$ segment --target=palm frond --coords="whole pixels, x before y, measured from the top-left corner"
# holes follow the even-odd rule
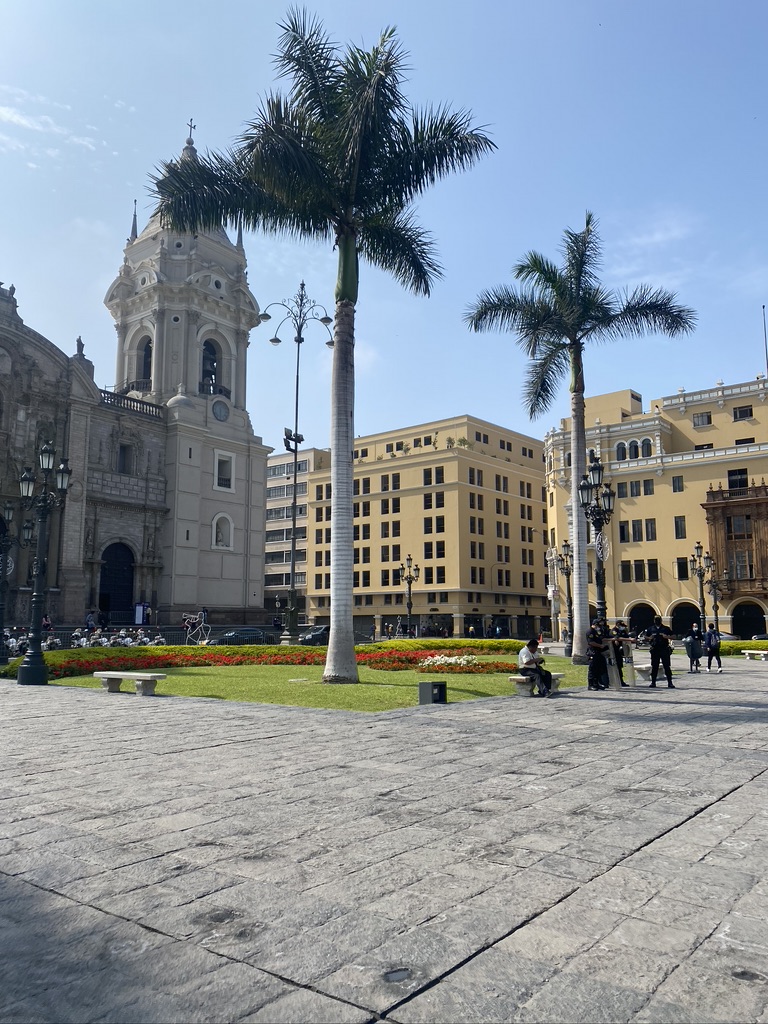
[[[597,220],[591,212],[586,212],[584,229],[577,232],[567,228],[564,233],[562,251],[565,259],[563,271],[570,280],[573,294],[578,296],[582,289],[595,285],[598,280],[597,274],[602,261],[602,254],[600,238],[597,232],[598,224]]]
[[[518,335],[517,342],[531,359],[538,356],[540,346],[558,342],[564,337],[564,326],[556,308],[533,292],[518,292],[508,286],[500,286],[481,292],[476,302],[467,309],[464,319],[471,330],[479,332],[493,330],[513,332]]]
[[[550,409],[557,395],[558,389],[564,377],[568,374],[570,367],[570,356],[568,344],[559,342],[551,342],[542,349],[540,355],[529,363],[528,371],[523,386],[523,397],[526,410],[531,419],[535,419]]]
[[[291,100],[320,122],[329,122],[337,113],[336,98],[340,82],[337,45],[330,40],[319,18],[308,13],[306,9],[291,7],[285,21],[279,24],[282,31],[274,61],[278,76],[290,78],[292,82],[290,93]]]
[[[417,225],[411,213],[402,211],[397,211],[368,219],[359,239],[360,252],[370,263],[392,274],[402,284],[416,294],[428,296],[435,281],[442,276],[442,269],[437,259],[435,247],[431,235]]]
[[[695,311],[678,303],[676,294],[660,288],[653,289],[650,285],[644,284],[637,287],[630,293],[624,292],[620,306],[607,330],[613,338],[627,335],[636,336],[658,332],[672,337],[691,332],[695,329],[697,318]]]

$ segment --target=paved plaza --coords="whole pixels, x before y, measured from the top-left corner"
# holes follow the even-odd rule
[[[565,693],[555,699],[497,698],[369,715],[169,697],[144,698],[75,688],[0,686],[0,1021],[11,1022],[246,1022],[768,1021],[768,663],[726,660],[723,675],[686,675],[676,654],[677,690]],[[471,690],[472,676],[448,682]]]

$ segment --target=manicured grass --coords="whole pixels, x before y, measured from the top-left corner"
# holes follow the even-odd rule
[[[158,683],[157,692],[162,695],[205,697],[214,699],[365,712],[379,712],[418,705],[418,682],[444,680],[447,684],[449,702],[510,695],[515,691],[506,674],[422,674],[412,670],[388,671],[359,667],[359,685],[326,684],[322,682],[323,666],[286,666],[240,665],[233,666],[166,668],[167,678]],[[585,686],[586,669],[563,658],[549,657],[546,662],[551,671],[566,672],[560,686]],[[52,685],[101,688],[101,682],[90,676],[76,676],[51,681]],[[510,659],[509,674],[515,673],[516,660]]]

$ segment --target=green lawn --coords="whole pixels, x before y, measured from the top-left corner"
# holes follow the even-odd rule
[[[418,705],[418,682],[443,680],[448,684],[448,702],[509,695],[514,691],[505,674],[424,674],[409,670],[393,672],[360,667],[358,685],[322,684],[323,666],[242,666],[172,668],[164,670],[168,677],[158,683],[158,692],[165,695],[205,697],[214,699],[369,712],[391,710]],[[586,669],[563,658],[549,657],[546,662],[551,671],[566,673],[561,686],[585,686]],[[50,681],[52,685],[101,688],[101,683],[89,675]],[[515,671],[515,661],[510,660],[510,673]]]

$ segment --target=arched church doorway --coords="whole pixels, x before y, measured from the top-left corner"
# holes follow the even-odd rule
[[[134,561],[132,552],[125,544],[115,543],[108,546],[102,554],[103,565],[101,569],[98,608],[107,617],[107,621],[114,625],[133,622],[134,578]]]
[[[671,627],[673,635],[680,638],[686,636],[690,633],[691,627],[693,623],[700,624],[700,612],[698,606],[688,602],[683,602],[675,607],[672,613],[671,622]]]
[[[753,602],[742,602],[732,609],[731,630],[735,635],[745,640],[750,639],[753,635],[766,632],[766,618],[761,607]]]

